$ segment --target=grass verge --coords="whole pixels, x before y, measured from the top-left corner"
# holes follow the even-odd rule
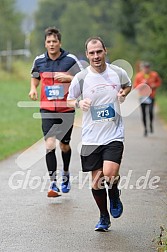
[[[36,142],[36,141],[42,137],[42,134],[40,124],[40,120],[33,119],[33,113],[40,110],[37,108],[19,108],[16,104],[20,101],[29,101],[28,95],[29,89],[29,82],[30,77],[29,76],[30,68],[24,65],[24,72],[22,66],[16,66],[20,69],[19,73],[6,74],[6,72],[1,71],[0,74],[0,123],[1,127],[0,134],[0,160],[4,159],[20,150],[24,149]]]
[[[158,113],[161,118],[165,123],[166,125],[167,123],[167,90],[166,92],[160,93],[158,94],[156,99],[159,109]]]
[[[157,251],[160,252],[167,252],[167,229],[161,226],[160,229],[160,235],[152,241],[156,243]]]

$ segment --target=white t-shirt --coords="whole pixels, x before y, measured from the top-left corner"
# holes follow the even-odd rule
[[[113,65],[106,64],[106,69],[103,73],[98,73],[92,72],[90,66],[85,70],[75,75],[72,81],[69,89],[68,100],[75,100],[82,96],[82,99],[87,98],[92,99],[91,108],[87,112],[83,112],[82,127],[82,145],[105,145],[113,141],[124,141],[124,128],[121,117],[120,112],[120,106],[118,100],[117,95],[119,91],[122,87],[131,86],[131,82],[127,74],[123,69]]]

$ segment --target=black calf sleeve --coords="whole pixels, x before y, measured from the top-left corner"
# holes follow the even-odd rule
[[[51,150],[52,151],[48,150],[47,149],[46,158],[46,162],[49,174],[50,177],[52,181],[56,181],[56,175],[57,165],[57,161],[55,151],[55,149]]]
[[[63,166],[65,167],[63,167],[64,171],[68,171],[69,170],[69,166],[71,157],[71,149],[68,150],[70,151],[64,152],[62,151]]]
[[[108,215],[107,204],[107,195],[105,187],[104,189],[102,189],[96,190],[92,188],[92,193],[98,207],[100,211],[100,214]]]

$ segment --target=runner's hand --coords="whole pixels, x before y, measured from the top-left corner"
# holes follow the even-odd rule
[[[81,109],[81,110],[85,111],[85,112],[89,110],[90,107],[92,102],[89,98],[86,98],[84,99],[79,102],[79,106]]]
[[[35,101],[36,100],[38,99],[38,94],[36,89],[31,89],[29,93],[29,95],[30,99]]]
[[[117,95],[118,99],[119,102],[122,103],[125,101],[126,95],[125,91],[122,89],[121,88]]]
[[[59,72],[61,73],[56,73],[54,77],[54,79],[60,81],[58,82],[67,83],[71,82],[72,78],[73,77],[64,73]]]
[[[152,89],[156,89],[156,84],[155,83],[151,83],[151,85],[150,85]]]

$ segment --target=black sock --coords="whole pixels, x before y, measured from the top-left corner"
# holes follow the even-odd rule
[[[62,151],[63,166],[65,167],[63,167],[64,171],[68,171],[69,170],[69,166],[71,157],[71,149],[68,150],[70,151],[64,152]]]
[[[56,177],[57,163],[55,151],[55,149],[51,150],[47,150],[46,157],[46,162],[49,174],[50,177],[52,181],[56,181]]]
[[[113,198],[114,196],[118,197],[119,195],[119,190],[117,188],[117,184],[113,184],[112,188],[109,187],[108,190],[108,194],[109,198]]]
[[[120,176],[119,175],[118,179],[113,182],[107,182],[108,188],[108,194],[109,198],[114,198],[112,197],[117,196],[118,198],[119,194],[118,185],[120,180]]]
[[[104,215],[108,215],[107,204],[107,195],[105,187],[104,189],[102,189],[96,190],[92,188],[92,193],[98,207],[100,211],[101,216],[102,214]]]

